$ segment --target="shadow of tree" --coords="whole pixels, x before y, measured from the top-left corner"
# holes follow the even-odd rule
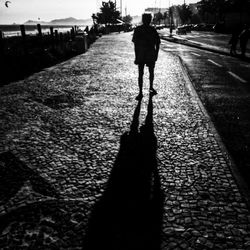
[[[160,249],[161,237],[161,228],[163,212],[163,195],[157,168],[157,139],[154,133],[153,120],[153,107],[152,96],[150,96],[148,106],[148,111],[145,122],[139,129],[139,118],[141,105],[141,101],[139,101],[134,113],[130,131],[123,134],[120,141],[120,148],[107,184],[104,194],[95,206],[90,217],[85,241],[84,249],[113,249],[117,250],[144,249],[150,249],[155,250]]]

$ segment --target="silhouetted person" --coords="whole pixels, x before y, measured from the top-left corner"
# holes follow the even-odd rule
[[[144,68],[145,64],[149,69],[150,87],[150,93],[156,96],[157,92],[153,87],[155,62],[157,61],[159,49],[160,39],[158,34],[155,28],[150,25],[152,18],[151,14],[142,14],[142,20],[143,24],[135,28],[132,41],[133,41],[135,50],[135,64],[138,65],[139,77],[138,76],[139,91],[139,95],[135,99],[140,100],[143,96],[142,92]]]
[[[243,57],[245,57],[245,55],[247,44],[250,34],[249,27],[246,25],[245,24],[243,30],[240,34],[239,37],[240,41],[241,55]]]
[[[236,30],[233,30],[231,38],[229,42],[230,45],[231,43],[230,54],[233,55],[237,55],[236,49],[239,37],[239,33],[240,33],[238,29],[234,29]]]
[[[88,35],[89,31],[89,27],[87,25],[86,28],[85,27],[84,32],[86,32]]]

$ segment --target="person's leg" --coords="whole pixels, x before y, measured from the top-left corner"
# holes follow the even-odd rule
[[[154,75],[154,65],[150,65],[149,68],[149,73],[150,87],[150,93],[155,95],[156,93],[157,95],[156,89],[155,91],[153,87]]]
[[[243,56],[245,56],[246,46],[244,42],[245,41],[241,41],[240,43],[241,51],[241,56],[245,57]]]
[[[150,85],[150,89],[153,89],[154,73],[154,66],[149,66],[149,75]]]
[[[230,52],[231,56],[233,53],[233,46],[231,45]]]
[[[236,55],[236,43],[233,42],[231,48],[230,54],[232,55]]]
[[[233,52],[236,56],[237,55],[237,51],[236,53],[237,47],[237,42],[235,42],[233,46]]]
[[[242,49],[242,54],[244,58],[245,56],[246,51],[247,43],[244,43]]]
[[[143,81],[144,69],[144,64],[139,64],[138,66],[138,70],[139,74],[138,78],[139,94],[136,98],[137,99],[138,99],[142,98],[143,94],[142,96]]]
[[[233,45],[231,45],[230,51],[230,55],[234,54],[233,53]]]

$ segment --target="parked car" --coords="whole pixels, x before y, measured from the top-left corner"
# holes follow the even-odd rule
[[[199,31],[213,31],[214,24],[211,24],[202,23],[198,24],[195,24],[192,29],[192,30]]]
[[[185,35],[187,33],[186,28],[185,26],[179,26],[178,28],[177,26],[176,34],[181,35]]]
[[[155,25],[155,28],[158,30],[165,28],[165,24],[157,24],[159,25]]]
[[[191,24],[186,24],[182,26],[185,27],[186,31],[187,32],[191,32],[191,31],[193,27],[193,25]]]
[[[206,24],[205,29],[205,31],[214,31],[213,26],[214,28],[214,24]]]
[[[193,26],[193,30],[198,31],[204,26],[201,24],[196,24]]]
[[[213,31],[216,32],[220,33],[223,32],[221,33],[225,32],[225,24],[223,23],[216,23],[213,27]]]

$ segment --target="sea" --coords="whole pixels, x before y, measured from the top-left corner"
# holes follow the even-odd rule
[[[0,25],[0,31],[4,32],[3,33],[3,37],[10,37],[17,36],[21,36],[20,25],[13,24],[11,25]],[[52,27],[60,33],[60,32],[65,33],[68,31],[70,31],[73,26],[69,25],[41,25],[42,31],[43,34],[47,34],[50,33],[50,27]],[[34,35],[38,34],[37,25],[25,25],[25,30],[27,35]],[[77,25],[78,28],[82,30],[83,30],[87,27],[85,26]]]

